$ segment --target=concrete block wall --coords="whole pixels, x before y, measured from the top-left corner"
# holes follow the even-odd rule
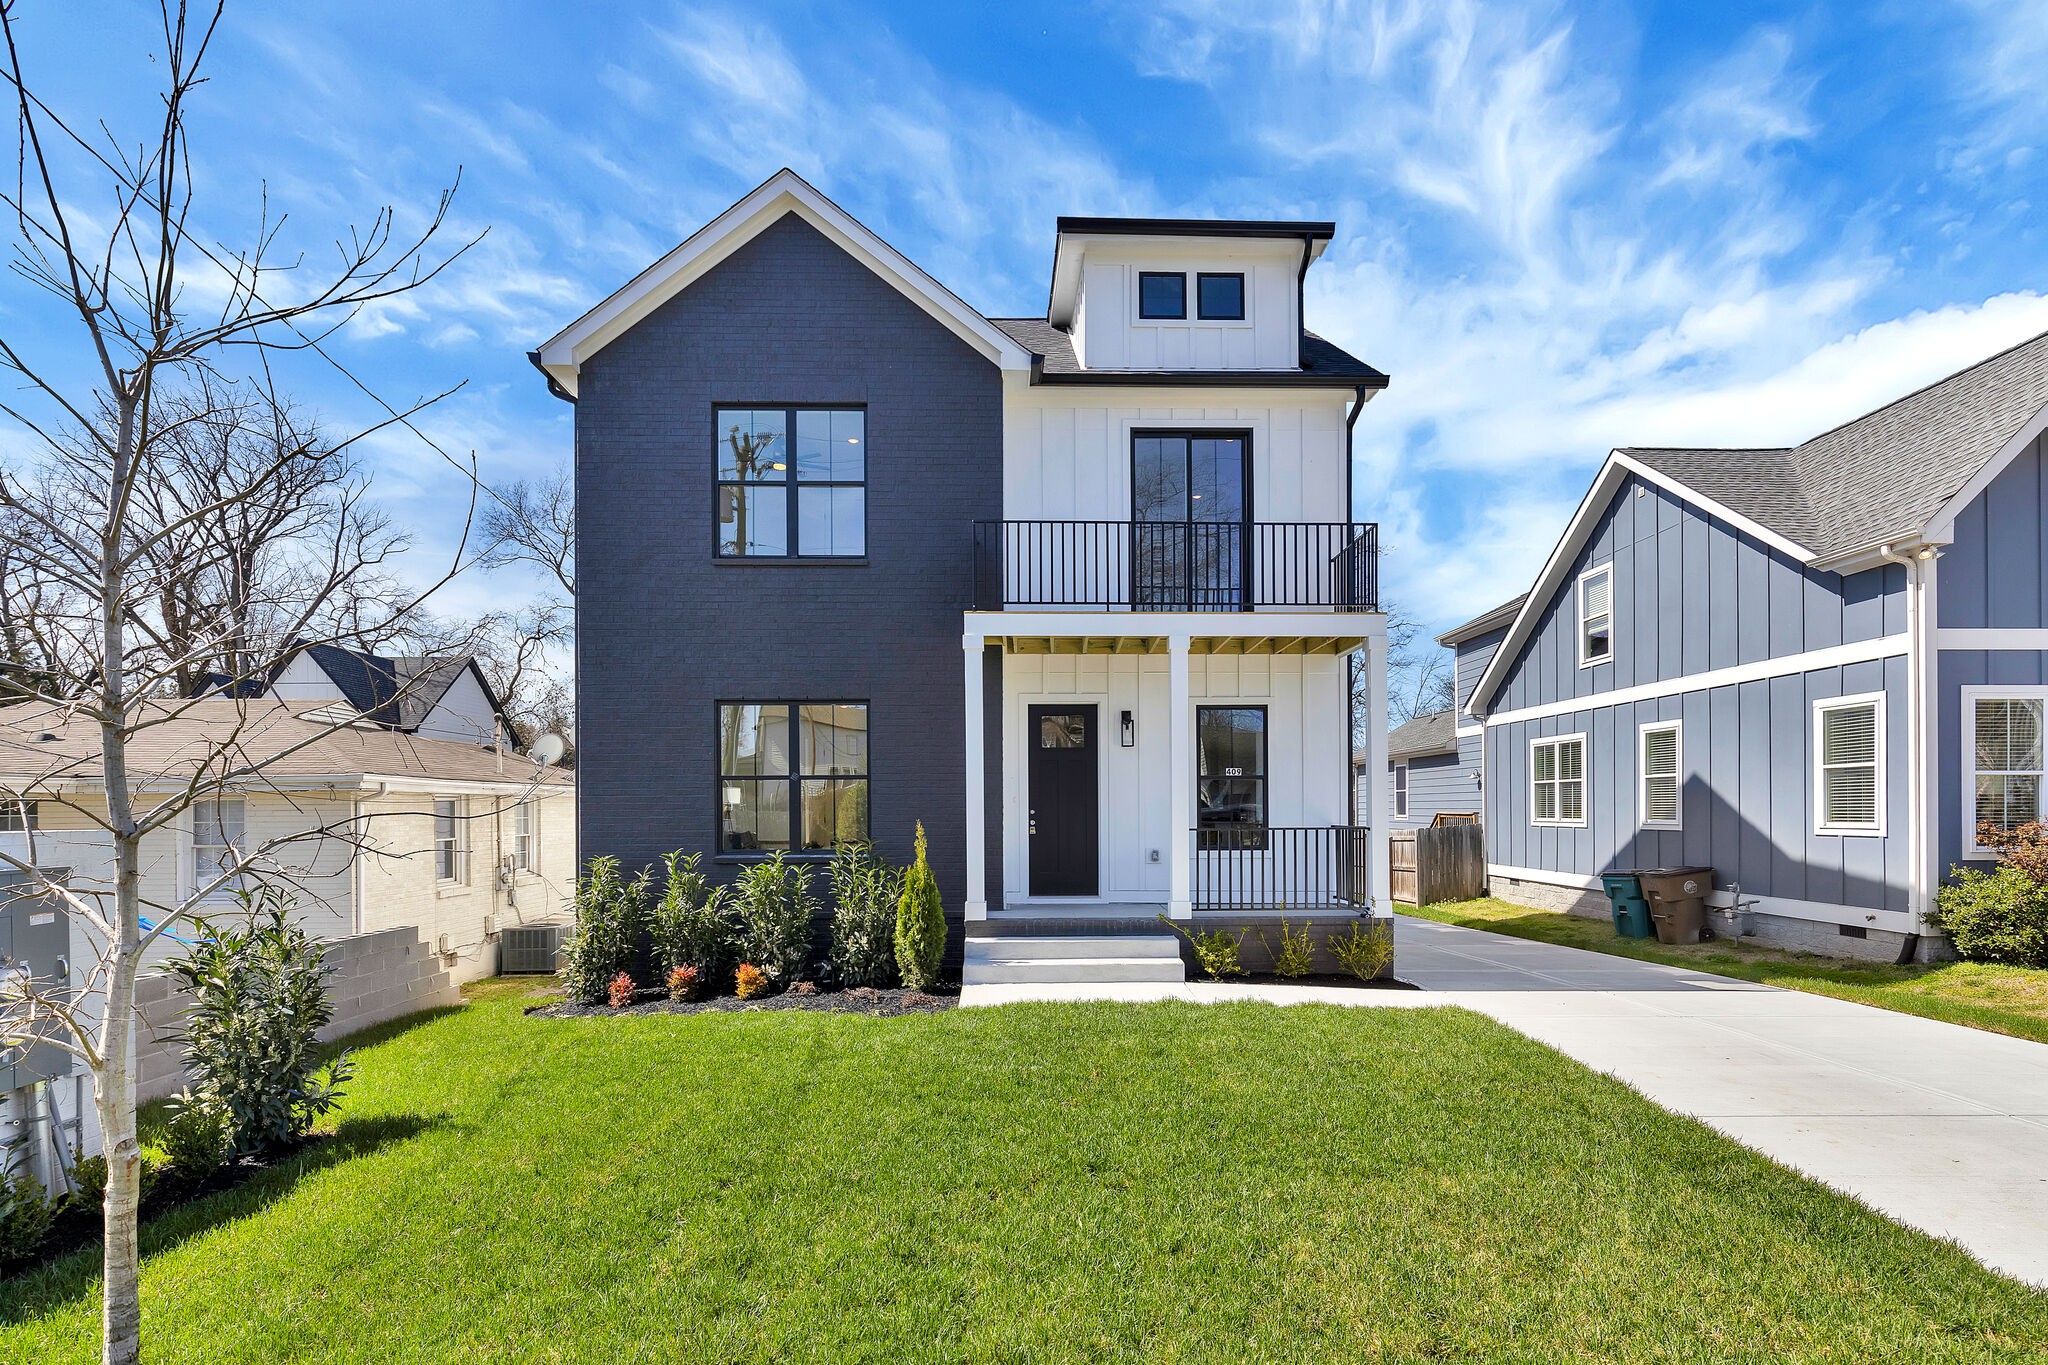
[[[419,929],[410,925],[337,940],[328,945],[327,965],[333,970],[327,982],[335,1015],[320,1037],[330,1039],[417,1011],[462,1003],[457,985]],[[187,997],[170,977],[152,974],[138,984],[139,1031],[137,1061],[137,1098],[144,1101],[172,1095],[186,1084],[178,1035]]]

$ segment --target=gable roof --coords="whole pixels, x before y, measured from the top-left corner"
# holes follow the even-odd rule
[[[312,643],[299,649],[333,682],[347,704],[364,722],[403,732],[416,731],[464,673],[472,674],[494,715],[502,716],[504,708],[472,655],[381,656],[328,643]],[[236,687],[229,694],[246,696],[263,695],[263,691]],[[271,677],[272,682],[283,667],[282,661]],[[222,691],[216,686],[202,691]]]
[[[1446,710],[1412,718],[1388,733],[1387,758],[1392,761],[1408,758],[1457,753],[1456,711]]]
[[[1750,449],[1617,448],[1610,454],[1539,575],[1505,640],[1475,687],[1466,709],[1477,716],[1499,686],[1594,529],[1600,514],[1630,475],[1640,476],[1812,567],[1849,572],[1873,563],[1881,546],[1948,541],[1955,515],[2048,426],[2048,333],[2043,333],[1793,447]]]
[[[1043,318],[994,318],[989,320],[1032,354],[1032,382],[1036,384],[1185,385],[1304,387],[1386,388],[1389,376],[1314,333],[1303,331],[1300,345],[1301,368],[1293,370],[1142,371],[1089,369],[1082,366],[1075,355],[1071,333]]]
[[[1528,595],[1524,593],[1482,614],[1435,637],[1440,646],[1451,647],[1509,625],[1520,610]]]
[[[573,401],[581,365],[782,217],[794,213],[1003,369],[1024,369],[1030,361],[1025,351],[983,316],[791,170],[784,168],[531,353],[535,364]]]

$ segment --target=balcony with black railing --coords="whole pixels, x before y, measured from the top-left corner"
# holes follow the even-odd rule
[[[978,611],[1068,609],[1141,612],[1324,611],[1377,611],[1377,525],[1370,523],[1308,523],[1068,520],[976,521],[973,525],[974,609]]]

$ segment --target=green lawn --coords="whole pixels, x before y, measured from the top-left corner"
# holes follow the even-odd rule
[[[1618,937],[1608,921],[1536,909],[1490,898],[1401,909],[1403,913],[1446,923],[1616,955],[1669,964],[1827,996],[2048,1043],[2048,970],[1959,962],[1905,966],[1827,958],[1717,940],[1699,945],[1672,945]]]
[[[1076,1005],[1022,1006],[889,1020],[802,1013],[542,1020],[522,1016],[523,986],[477,989],[468,1008],[371,1034],[336,1143],[318,1158],[159,1220],[145,1234],[147,1351],[153,1361],[734,1360],[872,1361],[2039,1360],[2048,1349],[2048,1298],[1984,1271],[1958,1251],[1884,1221],[1482,1017],[1455,1010]],[[0,1288],[0,1361],[91,1360],[96,1286],[84,1257]]]

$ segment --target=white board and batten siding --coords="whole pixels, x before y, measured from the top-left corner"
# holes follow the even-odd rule
[[[1154,239],[1106,238],[1089,243],[1082,268],[1080,304],[1072,331],[1077,357],[1088,368],[1102,370],[1290,370],[1299,366],[1298,274],[1302,248],[1298,241],[1224,241],[1188,238]],[[1245,276],[1245,316],[1242,320],[1201,319],[1196,315],[1197,275],[1203,272],[1239,272]],[[1183,272],[1187,278],[1187,317],[1180,319],[1148,319],[1139,317],[1138,292],[1141,272]]]
[[[1878,911],[1877,927],[1906,929],[1910,904],[1904,570],[1891,566],[1845,577],[1816,571],[1654,485],[1632,478],[1622,484],[1550,600],[1535,604],[1537,624],[1486,707],[1486,810],[1488,862],[1499,872],[1519,868],[1582,887],[1612,868],[1708,864],[1772,912],[1853,924]],[[1883,698],[1882,833],[1847,835],[1816,832],[1815,702],[1864,694]],[[1531,747],[1535,739],[1576,734],[1587,736],[1584,825],[1537,824],[1532,818]],[[1644,723],[1681,721],[1680,828],[1643,827],[1640,737]],[[1583,667],[1579,656],[1578,575],[1603,563],[1613,567],[1613,652],[1610,661]]]
[[[1003,771],[1005,787],[1004,885],[1020,896],[1028,886],[1027,707],[1064,701],[1093,702],[1098,708],[1098,757],[1102,765],[1099,806],[1104,824],[1101,894],[1106,900],[1167,901],[1171,836],[1176,820],[1192,826],[1195,793],[1172,791],[1168,737],[1170,695],[1169,660],[1163,655],[1025,655],[1003,659]],[[1345,660],[1324,655],[1194,655],[1189,662],[1193,706],[1244,704],[1267,708],[1267,822],[1274,827],[1320,827],[1349,822],[1344,750]],[[1122,710],[1134,711],[1136,745],[1126,750],[1120,744],[1119,719]],[[1193,714],[1185,722],[1192,736]]]

